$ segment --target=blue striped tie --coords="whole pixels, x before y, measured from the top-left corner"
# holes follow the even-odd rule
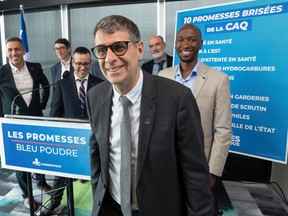
[[[86,93],[85,89],[84,84],[86,80],[87,79],[82,79],[84,80],[79,80],[81,83],[79,90],[79,95],[80,105],[82,113],[83,114],[85,106],[85,101]]]

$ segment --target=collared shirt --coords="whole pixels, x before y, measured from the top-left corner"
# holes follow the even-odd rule
[[[120,183],[120,173],[121,157],[120,128],[120,124],[122,116],[123,111],[122,106],[119,100],[120,95],[113,86],[112,111],[110,130],[110,152],[109,150],[110,158],[110,162],[109,173],[110,175],[109,190],[114,200],[120,204],[121,204]],[[132,187],[132,194],[136,195],[135,188],[136,190],[136,185],[132,183],[136,181],[136,174],[138,145],[139,129],[140,111],[141,95],[143,83],[143,75],[141,70],[140,73],[140,77],[137,83],[134,87],[129,93],[125,95],[130,101],[132,103],[129,107],[130,118],[131,124],[131,128],[132,150],[131,149],[132,157],[132,181],[131,179]],[[132,199],[132,207],[137,209],[137,204],[133,203],[133,197]]]
[[[85,92],[87,93],[87,88],[88,84],[89,72],[86,77],[85,77],[81,80],[74,74],[75,81],[78,93],[78,97],[80,93],[79,91],[81,83],[81,82],[84,78],[86,81],[84,83]]]
[[[157,63],[154,59],[154,62],[152,74],[154,75],[158,75],[159,71],[159,67],[160,67],[158,63],[158,61]],[[164,69],[167,68],[167,54],[165,54],[165,58],[163,59],[164,61],[162,68]]]
[[[70,73],[71,61],[71,57],[65,65],[62,61],[60,61],[61,63],[61,80],[63,76],[63,74],[65,71],[69,71]]]
[[[175,81],[176,81],[184,85],[192,90],[193,89],[197,74],[199,70],[200,65],[200,61],[198,59],[197,63],[191,72],[189,76],[185,79],[182,77],[180,66],[178,63],[178,66],[177,71],[175,77]]]
[[[28,92],[31,91],[33,88],[33,80],[29,71],[27,67],[26,62],[24,62],[24,67],[20,69],[20,70],[16,67],[9,61],[10,66],[12,71],[13,76],[16,87],[21,95],[22,94],[23,94],[22,97],[24,100],[27,106],[29,107],[29,105],[32,99],[32,92]],[[25,93],[26,92],[28,93]]]

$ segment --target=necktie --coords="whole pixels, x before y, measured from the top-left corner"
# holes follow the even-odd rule
[[[86,80],[87,79],[82,79],[84,80],[78,80],[81,82],[79,90],[79,95],[80,105],[82,113],[84,112],[85,104],[85,100],[86,94],[84,84]]]
[[[124,96],[120,96],[120,103],[122,104],[123,110],[123,114],[120,125],[120,130],[121,152],[121,166],[120,170],[121,174],[120,173],[121,201],[121,208],[124,216],[131,216],[131,133],[130,116],[128,107],[130,103],[129,99],[128,98]]]
[[[166,60],[161,60],[163,61],[156,63],[159,65],[158,72],[162,70],[163,70],[163,65],[165,61]]]

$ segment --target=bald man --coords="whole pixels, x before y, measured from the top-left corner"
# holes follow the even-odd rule
[[[148,41],[148,45],[150,50],[151,56],[152,54],[153,59],[147,62],[142,65],[142,69],[149,73],[153,74],[154,75],[158,75],[158,73],[159,71],[172,66],[173,61],[173,57],[168,55],[165,51],[166,45],[162,36],[158,35],[152,35]]]

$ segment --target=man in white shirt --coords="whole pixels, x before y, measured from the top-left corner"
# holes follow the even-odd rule
[[[71,45],[69,41],[67,39],[63,38],[60,38],[56,40],[54,44],[54,49],[56,54],[60,61],[51,67],[52,84],[53,83],[55,83],[63,78],[63,75],[65,71],[69,71],[69,72],[73,73],[74,71],[71,60],[72,59],[70,55],[71,49]],[[55,86],[56,86],[55,84],[54,88],[55,90]]]
[[[24,62],[25,49],[22,40],[16,37],[13,37],[6,40],[6,54],[10,62],[0,67],[0,93],[3,105],[3,114],[14,114],[36,116],[43,116],[42,110],[45,109],[50,93],[49,83],[39,63]],[[39,206],[38,202],[29,200],[27,185],[27,172],[16,171],[16,176],[20,187],[23,193],[22,195],[24,199],[24,206],[29,209],[32,202],[35,211]],[[52,188],[46,182],[44,175],[36,174],[37,186],[44,190],[46,193]],[[41,86],[46,86],[41,93],[37,89]],[[11,113],[11,105],[13,100],[15,100],[14,106]]]

